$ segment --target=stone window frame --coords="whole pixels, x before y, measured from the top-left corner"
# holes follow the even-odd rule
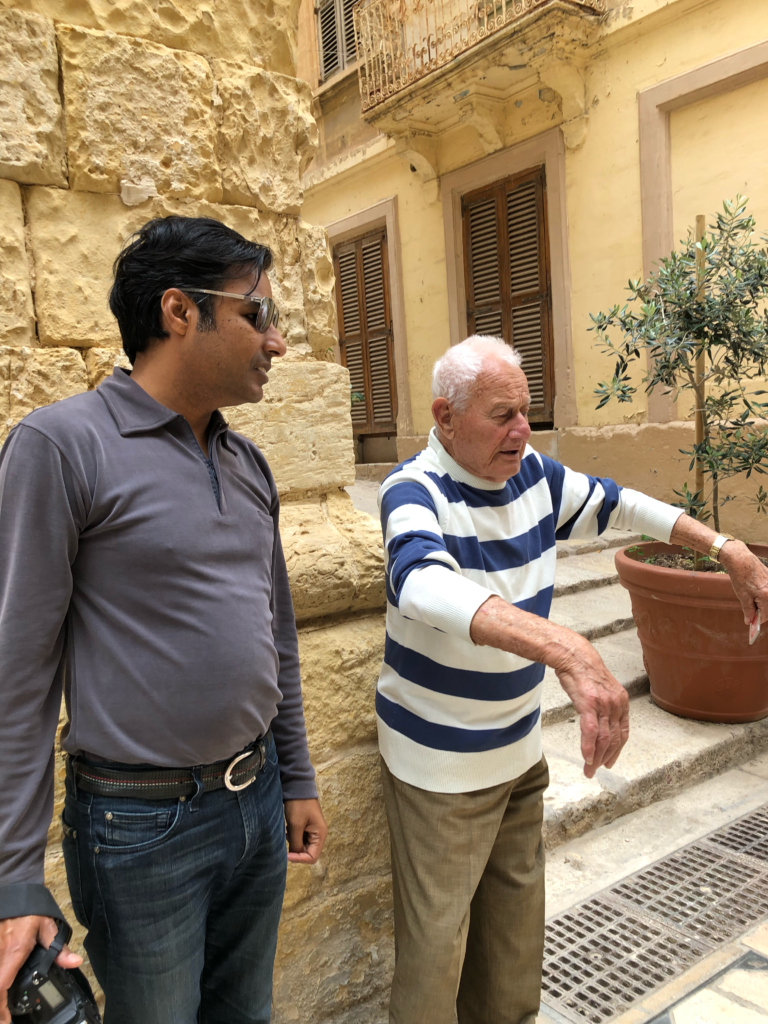
[[[724,94],[768,77],[768,40],[723,56],[665,80],[638,92],[639,152],[641,200],[643,273],[646,280],[659,259],[669,254],[675,244],[673,224],[671,113],[705,99]],[[669,394],[662,394],[658,389],[648,396],[648,421],[661,423],[675,420],[678,407]]]
[[[402,438],[413,436],[413,427],[408,370],[408,355],[403,287],[401,250],[398,216],[398,198],[394,195],[356,213],[340,219],[326,226],[331,252],[337,245],[382,227],[386,230],[391,312],[398,412],[396,417],[397,437]],[[338,344],[335,348],[336,361],[341,362]]]
[[[547,211],[551,282],[555,387],[554,430],[577,425],[577,412],[572,335],[570,295],[571,288],[566,207],[565,144],[561,128],[557,127],[443,176],[441,182],[449,306],[450,344],[455,345],[467,336],[461,201],[464,194],[537,166],[545,167],[547,194]]]

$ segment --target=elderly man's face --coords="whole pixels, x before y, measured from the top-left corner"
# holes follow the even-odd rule
[[[527,420],[530,401],[527,380],[522,370],[500,360],[488,365],[477,379],[466,410],[460,413],[453,410],[445,399],[437,399],[432,407],[443,442],[450,455],[463,467],[474,475],[491,482],[502,483],[519,472],[523,451],[532,431]]]

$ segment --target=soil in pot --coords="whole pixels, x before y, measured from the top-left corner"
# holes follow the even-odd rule
[[[740,605],[726,573],[707,571],[700,572],[647,563],[643,559],[686,555],[681,547],[651,541],[618,551],[615,560],[621,583],[629,590],[654,702],[666,710],[688,718],[722,722],[754,721],[768,716],[768,623],[764,623],[759,639],[750,648]],[[751,550],[761,558],[768,558],[768,545],[750,545]]]
[[[657,554],[641,559],[647,564],[651,564],[661,567],[679,569],[689,571],[711,572],[723,574],[727,574],[727,570],[718,562],[707,557],[703,558],[696,567],[693,553],[684,548],[680,554]],[[761,562],[768,567],[768,558],[760,558]],[[631,548],[627,551],[631,554]]]

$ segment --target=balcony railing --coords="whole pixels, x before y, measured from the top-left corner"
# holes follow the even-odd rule
[[[360,82],[363,112],[368,110],[464,53],[483,40],[536,10],[551,5],[598,13],[605,12],[605,0],[362,0],[353,9],[358,50]]]

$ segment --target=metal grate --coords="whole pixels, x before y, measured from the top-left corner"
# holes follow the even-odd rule
[[[768,916],[768,805],[645,868],[548,922],[547,927],[542,994],[543,1002],[571,1022],[605,1024],[628,1010],[635,1003],[679,975],[760,920]]]
[[[708,837],[709,842],[737,853],[745,853],[758,859],[768,861],[768,811],[762,810],[749,817],[720,830]],[[757,822],[758,828],[754,829]]]

